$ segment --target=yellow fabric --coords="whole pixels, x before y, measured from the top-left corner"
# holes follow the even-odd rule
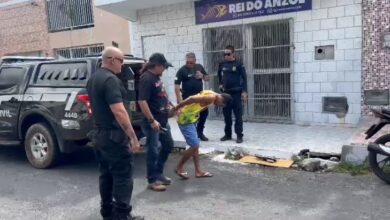
[[[267,162],[258,158],[254,156],[246,156],[242,158],[241,157],[240,162],[246,163],[263,165],[268,166],[286,168],[290,168],[294,162],[291,160],[275,160],[277,161],[273,163]]]
[[[182,108],[177,120],[178,124],[181,125],[196,123],[198,121],[199,117],[199,113],[203,110],[209,106],[202,106],[198,103],[192,103],[194,104],[187,105]],[[215,95],[216,93],[211,90],[203,90],[203,91],[195,95],[195,96],[199,96],[206,97],[210,95]]]

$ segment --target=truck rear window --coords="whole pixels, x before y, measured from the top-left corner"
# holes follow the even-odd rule
[[[26,74],[26,70],[25,68],[15,67],[4,68],[0,69],[0,94],[13,94],[18,92],[18,88],[23,81],[23,77],[24,78]]]
[[[48,63],[40,65],[37,70],[36,74],[34,78],[34,85],[46,86],[63,87],[72,86],[76,86],[85,87],[86,83],[89,76],[87,68],[87,62],[79,62],[75,63]]]

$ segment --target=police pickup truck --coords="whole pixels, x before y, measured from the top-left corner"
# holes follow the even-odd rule
[[[79,59],[4,63],[0,67],[0,145],[12,145],[23,144],[28,159],[32,166],[38,168],[48,168],[54,165],[59,160],[61,153],[70,153],[85,145],[89,142],[87,135],[91,130],[93,126],[91,115],[93,114],[85,87],[88,79],[101,64],[100,54]],[[131,113],[132,123],[137,127],[142,117],[136,102],[137,96],[136,89],[139,76],[137,74],[146,60],[128,55],[126,54],[121,74],[118,75],[128,90],[128,109]]]

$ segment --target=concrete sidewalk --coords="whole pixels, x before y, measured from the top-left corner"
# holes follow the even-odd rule
[[[222,142],[218,140],[224,135],[224,122],[216,120],[207,120],[206,124],[205,135],[211,140],[207,142],[201,142],[201,148],[210,150],[225,151],[230,148],[238,147],[242,147],[252,153],[259,153],[265,156],[275,156],[281,158],[289,158],[293,153],[297,153],[303,149],[310,149],[311,151],[329,153],[336,153],[340,154],[343,145],[350,144],[362,128],[359,125],[357,128],[324,126],[305,126],[285,124],[250,123],[244,123],[244,143],[238,144],[234,141]],[[173,118],[170,123],[176,146],[181,147],[185,147],[186,145],[175,120]]]

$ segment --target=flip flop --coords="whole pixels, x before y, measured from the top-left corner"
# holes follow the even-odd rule
[[[178,172],[178,170],[174,170],[175,174],[179,176],[182,180],[186,180],[189,179],[189,176],[187,172]]]
[[[204,178],[213,177],[213,173],[212,175],[210,172],[206,172],[201,175],[200,176],[196,176],[196,178]]]

